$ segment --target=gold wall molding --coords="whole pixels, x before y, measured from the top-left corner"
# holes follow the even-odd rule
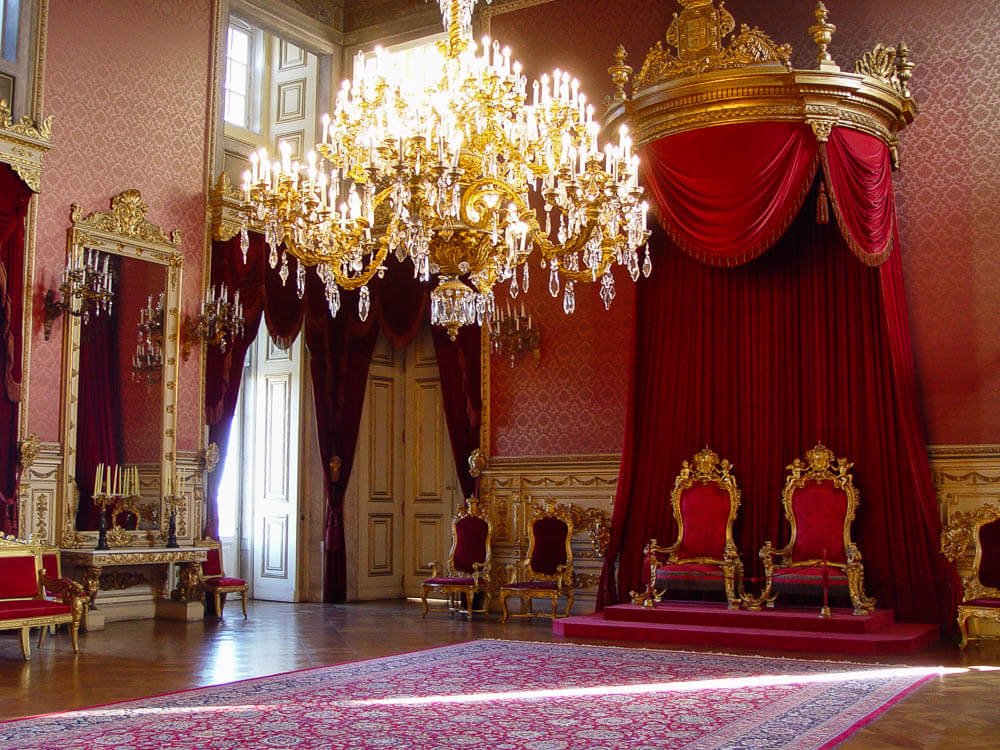
[[[0,100],[0,161],[8,164],[35,194],[40,190],[44,154],[51,148],[52,124],[52,115],[37,122],[26,114],[17,121],[12,116],[10,106],[6,100]]]
[[[227,241],[239,234],[243,221],[241,211],[243,197],[240,189],[233,185],[226,172],[222,171],[218,176],[209,194],[209,205],[211,232],[212,239],[218,241]]]
[[[529,537],[527,525],[531,515],[531,506],[550,500],[567,507],[574,521],[573,558],[579,612],[592,611],[604,555],[610,535],[610,523],[620,460],[618,455],[593,456],[549,456],[491,459],[482,473],[480,495],[488,505],[494,530],[491,581],[497,587],[508,578],[508,571],[527,555]]]
[[[21,443],[22,474],[18,488],[19,504],[19,524],[20,534],[52,546],[57,545],[58,507],[56,500],[59,494],[60,474],[63,457],[61,444],[38,441],[37,436],[31,435]]]

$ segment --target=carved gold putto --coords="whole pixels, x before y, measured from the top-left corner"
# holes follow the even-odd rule
[[[683,9],[675,15],[664,39],[649,50],[637,75],[633,76],[624,47],[619,47],[609,71],[615,89],[604,124],[613,130],[627,123],[637,146],[677,133],[711,126],[756,121],[793,121],[809,123],[821,141],[835,126],[848,127],[877,136],[889,146],[896,167],[898,135],[915,117],[917,111],[909,86],[914,68],[907,45],[901,41],[895,48],[880,44],[862,55],[850,71],[840,69],[831,51],[837,26],[829,21],[829,12],[822,2],[816,4],[811,24],[806,30],[816,48],[817,69],[803,70],[791,68],[792,46],[774,41],[761,28],[739,25],[720,0],[674,0]]]

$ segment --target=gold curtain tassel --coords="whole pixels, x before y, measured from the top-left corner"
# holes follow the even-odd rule
[[[830,216],[829,202],[825,185],[825,182],[821,179],[819,188],[819,192],[817,200],[817,205],[816,220],[818,225],[825,225],[829,224]]]

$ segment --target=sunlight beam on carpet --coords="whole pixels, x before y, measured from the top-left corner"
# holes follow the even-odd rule
[[[354,706],[444,704],[476,703],[513,700],[517,701],[583,697],[601,697],[609,695],[625,695],[718,690],[856,681],[953,675],[968,672],[967,668],[939,667],[886,668],[804,675],[766,675],[659,683],[644,683],[628,685],[604,685],[588,687],[426,696],[411,696],[350,701],[347,705]]]

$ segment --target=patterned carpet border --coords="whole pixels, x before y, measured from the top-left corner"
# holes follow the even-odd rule
[[[934,676],[935,670],[844,662],[520,641],[482,640],[332,666],[314,668],[39,717],[0,722],[0,748],[34,749],[147,748],[323,748],[408,750],[488,747],[498,750],[621,750],[709,749],[808,750],[832,747]]]

